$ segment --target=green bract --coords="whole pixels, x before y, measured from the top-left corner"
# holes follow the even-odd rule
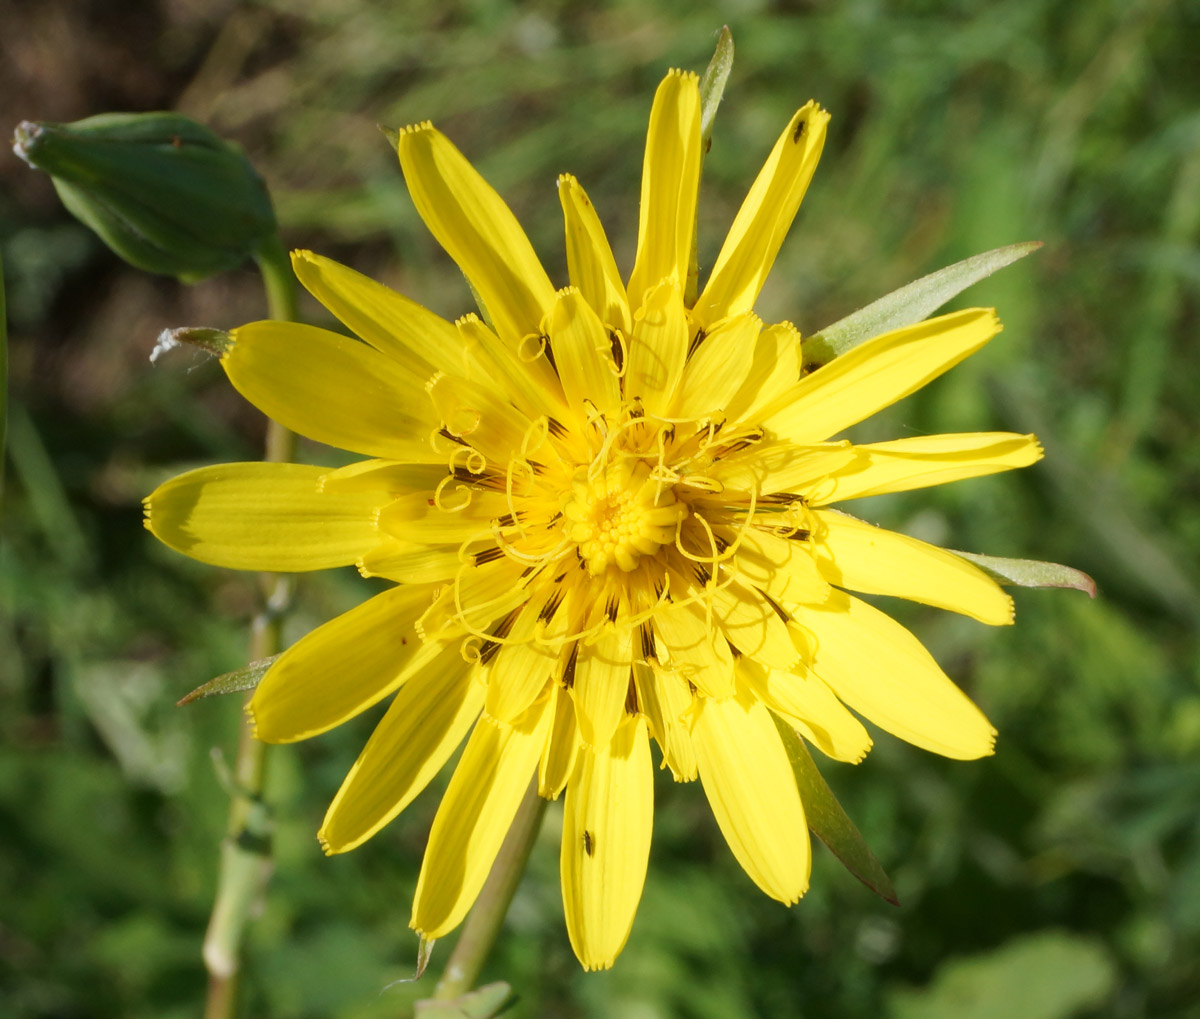
[[[14,149],[29,164],[49,174],[65,206],[125,260],[146,271],[174,275],[188,283],[239,265],[276,232],[276,222],[267,189],[240,147],[226,141],[207,128],[177,113],[104,114],[66,125],[22,122],[16,130]]]

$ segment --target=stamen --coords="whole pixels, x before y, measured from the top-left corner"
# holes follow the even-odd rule
[[[472,490],[462,483],[456,486],[457,491],[464,493],[465,497],[461,505],[453,506],[444,505],[442,500],[444,489],[448,484],[457,480],[454,475],[450,475],[440,480],[435,489],[433,497],[433,503],[435,507],[443,512],[450,513],[460,512],[468,507],[471,503],[473,496]]]
[[[529,333],[522,337],[517,346],[516,354],[519,359],[528,363],[535,361],[546,351],[548,338],[545,334],[538,333]],[[532,350],[529,344],[531,340],[536,344],[536,350]]]

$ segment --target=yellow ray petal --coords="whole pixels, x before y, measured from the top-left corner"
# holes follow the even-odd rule
[[[811,862],[811,852],[804,811],[791,767],[768,710],[751,696],[720,700],[700,698],[692,730],[701,781],[719,827],[735,856],[750,878],[768,895],[786,904],[793,904],[807,891]]]
[[[493,468],[504,471],[511,460],[521,458],[523,452],[534,453],[537,440],[526,442],[533,426],[530,419],[514,407],[494,388],[446,375],[437,375],[427,388],[439,425],[454,437],[482,453]]]
[[[233,346],[220,360],[234,387],[265,414],[308,438],[362,454],[416,462],[444,461],[445,456],[433,453],[427,437],[438,426],[425,386],[425,380],[388,355],[349,337],[296,323],[262,321],[232,331]]]
[[[395,496],[420,491],[428,492],[433,490],[448,473],[446,463],[425,463],[413,464],[378,458],[358,461],[341,468],[327,471],[320,480],[321,491],[331,493],[341,493],[379,491]]]
[[[383,577],[398,583],[411,584],[442,582],[452,580],[464,564],[457,545],[425,545],[388,538],[360,557],[356,565],[364,577]]]
[[[826,504],[854,498],[911,490],[990,474],[1031,465],[1042,458],[1044,451],[1035,436],[1010,433],[959,433],[916,437],[854,447],[861,459],[830,479],[828,487],[823,486],[817,504]]]
[[[748,659],[741,659],[738,664],[738,676],[755,696],[829,757],[851,763],[860,763],[872,746],[872,740],[863,725],[842,704],[825,683],[802,667],[794,671],[767,669]]]
[[[714,326],[688,360],[681,379],[672,416],[679,418],[724,420],[729,403],[744,381],[751,367],[758,334],[762,328],[762,321],[751,312],[727,318]]]
[[[567,633],[565,612],[555,613],[548,626],[544,620],[546,613],[554,608],[554,596],[543,593],[541,597],[531,598],[521,608],[487,666],[486,679],[488,690],[485,705],[487,712],[498,721],[510,722],[526,710],[545,690],[552,677],[557,678],[561,671],[562,646],[553,639]]]
[[[511,349],[506,345],[475,314],[467,314],[456,321],[466,368],[465,376],[471,382],[487,389],[499,389],[529,420],[544,415],[560,417],[565,415],[567,407],[559,381],[552,371],[547,373],[545,355],[536,354],[544,340],[539,339]]]
[[[379,529],[386,534],[407,541],[426,544],[458,543],[489,535],[492,521],[508,513],[508,502],[503,493],[473,491],[449,485],[435,499],[431,492],[416,492],[393,499],[379,514]]]
[[[353,332],[378,350],[393,357],[413,371],[430,376],[437,370],[457,373],[462,371],[463,361],[457,335],[451,323],[393,290],[337,262],[306,250],[292,251],[291,260],[296,276],[309,292]]]
[[[636,662],[633,670],[639,705],[648,718],[663,756],[663,767],[669,767],[676,782],[693,781],[697,776],[695,753],[688,725],[683,716],[691,710],[693,696],[686,682],[679,677],[660,668]]]
[[[165,544],[203,562],[235,569],[302,572],[352,564],[381,540],[376,520],[381,507],[391,500],[386,492],[321,493],[319,485],[326,468],[280,463],[233,463],[195,469],[167,481],[144,500],[145,526]]]
[[[628,335],[632,325],[628,299],[612,251],[597,213],[583,189],[572,175],[565,174],[558,177],[558,193],[564,211],[567,261],[570,280],[605,325]]]
[[[766,441],[749,447],[745,452],[717,462],[708,472],[728,489],[744,491],[756,490],[760,495],[787,492],[808,494],[812,490],[823,492],[828,484],[828,475],[855,462],[858,458],[857,448],[847,442],[827,443],[799,446],[786,441]]]
[[[772,667],[786,669],[791,667],[797,662],[799,655],[792,640],[782,611],[767,601],[759,591],[752,587],[733,581],[711,590],[714,617],[728,641],[742,654]]]
[[[814,534],[813,546],[821,572],[832,584],[869,594],[893,595],[961,613],[991,625],[1007,625],[1013,622],[1013,602],[997,583],[972,564],[940,548],[907,536],[883,529],[834,510],[815,510],[813,516],[820,526]]]
[[[602,413],[615,415],[621,404],[620,384],[612,351],[612,344],[605,326],[579,290],[568,287],[557,294],[554,306],[548,318],[547,328],[566,399],[575,414],[577,423],[582,426],[588,422],[585,400]]]
[[[801,379],[766,412],[763,423],[770,433],[799,444],[824,440],[914,392],[980,348],[1002,328],[991,309],[967,309],[887,333],[863,343]]]
[[[478,633],[495,621],[520,607],[530,596],[529,590],[520,583],[522,568],[505,557],[497,560],[461,570],[452,583],[446,585],[434,602],[417,623],[418,632],[426,639],[441,637],[448,639],[469,630]]]
[[[922,748],[956,759],[974,759],[993,753],[995,731],[979,709],[951,681],[915,637],[887,615],[860,600],[835,590],[823,606],[802,606],[796,610],[796,620],[813,634],[817,648],[811,668],[848,706],[891,733]]]
[[[628,628],[606,624],[593,644],[580,643],[578,647],[574,683],[571,689],[581,738],[592,748],[607,747],[624,713],[624,708],[631,676],[631,666],[633,655],[633,635]]]
[[[801,373],[800,334],[789,321],[766,326],[758,335],[746,377],[740,387],[728,403],[727,420],[734,424],[755,422],[757,415],[798,381]]]
[[[483,706],[484,689],[462,657],[457,643],[452,643],[403,685],[343,782],[327,812],[319,836],[326,854],[346,852],[363,843],[406,808],[435,776],[461,742]]]
[[[564,810],[560,868],[565,917],[572,947],[585,970],[609,969],[627,940],[644,885],[653,825],[653,770],[644,718],[626,716],[608,744],[594,750],[586,747],[580,750],[578,765],[568,785]]]
[[[539,333],[541,319],[551,305],[554,289],[523,230],[503,200],[477,172],[450,141],[429,123],[406,127],[399,136],[398,155],[416,209],[435,238],[460,267],[481,298],[501,336],[514,346],[526,335]]]
[[[580,745],[575,717],[575,708],[568,691],[557,683],[553,685],[552,696],[554,717],[550,734],[540,760],[538,778],[540,796],[547,799],[555,799],[560,795],[573,771]]]
[[[703,328],[727,315],[740,313],[753,307],[811,180],[823,147],[829,115],[812,101],[795,114],[777,141],[736,217],[693,312],[695,319]]]
[[[647,413],[659,416],[667,416],[685,366],[688,343],[688,333],[682,293],[678,285],[670,280],[665,280],[649,292],[644,303],[635,314],[635,323],[627,359],[624,387],[626,399],[640,398]]]
[[[733,663],[728,644],[715,624],[709,620],[702,604],[689,602],[667,604],[655,611],[653,619],[658,661],[710,697],[727,697],[733,693]]]
[[[763,529],[752,527],[745,530],[734,561],[739,576],[780,604],[809,603],[821,603],[828,597],[831,589],[819,570],[807,541],[783,537]]]
[[[432,595],[432,585],[393,587],[319,627],[283,653],[266,674],[247,706],[257,738],[274,743],[297,741],[331,729],[382,699],[434,659],[443,645],[422,643],[415,629],[416,620],[428,606]]]
[[[642,181],[637,255],[627,290],[630,304],[634,311],[645,302],[647,291],[665,278],[672,279],[681,289],[686,285],[695,220],[701,154],[700,101],[697,75],[673,69],[659,86],[653,102],[646,144]]]
[[[475,901],[537,767],[552,720],[548,698],[533,706],[519,721],[509,726],[481,715],[459,761],[434,820],[418,881],[410,926],[427,939],[437,939],[456,927]]]

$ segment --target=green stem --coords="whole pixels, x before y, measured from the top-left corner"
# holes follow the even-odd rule
[[[6,429],[7,421],[7,349],[6,310],[3,263],[0,258],[0,507],[3,503]]]
[[[210,978],[204,1019],[231,1019],[235,1016],[243,937],[250,914],[263,893],[272,868],[271,852],[272,818],[262,797],[267,765],[266,744],[255,739],[244,715],[239,730],[237,755],[233,771],[229,819],[221,850],[217,891],[204,946],[204,957]],[[290,602],[291,586],[289,577],[273,574],[259,575],[263,607],[252,623],[248,660],[255,661],[274,655],[280,650],[282,621]],[[295,282],[285,249],[276,236],[260,250],[257,260],[264,284],[270,317],[277,320],[294,321],[297,317]],[[275,421],[268,419],[264,460],[285,463],[295,458],[295,435]]]
[[[531,851],[538,834],[547,801],[538,796],[536,775],[520,805],[483,888],[470,913],[433,996],[434,1000],[454,1000],[472,989],[492,948],[524,871]]]

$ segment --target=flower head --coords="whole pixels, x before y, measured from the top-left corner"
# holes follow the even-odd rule
[[[361,339],[294,324],[261,321],[236,330],[221,362],[234,385],[265,412],[306,436],[371,457],[338,470],[290,464],[233,464],[194,471],[166,483],[147,500],[147,526],[165,542],[205,562],[246,569],[313,570],[349,564],[396,585],[317,629],[280,656],[249,706],[259,738],[282,743],[330,730],[386,696],[395,698],[331,805],[319,837],[329,853],[359,846],[408,805],[466,737],[467,743],[432,826],[411,922],[428,939],[453,929],[472,905],[530,780],[544,797],[566,796],[560,871],[570,941],[586,968],[610,966],[626,941],[643,887],[652,829],[652,740],[677,781],[700,780],[729,846],[752,880],[778,901],[794,903],[808,888],[810,857],[804,809],[773,715],[835,759],[861,761],[872,741],[850,708],[903,739],[952,758],[976,758],[992,751],[994,729],[906,629],[849,591],[905,597],[1000,625],[1012,622],[1012,602],[994,581],[963,558],[831,508],[859,497],[933,485],[1031,464],[1042,454],[1034,437],[999,433],[926,436],[858,446],[832,437],[932,380],[986,343],[1001,328],[991,310],[960,311],[879,336],[807,373],[794,326],[763,324],[752,309],[816,166],[829,116],[810,102],[787,123],[750,192],[694,305],[686,301],[701,154],[700,102],[695,75],[671,72],[656,92],[647,139],[636,263],[623,283],[597,214],[574,178],[559,178],[571,285],[556,291],[507,205],[430,123],[400,133],[399,156],[418,213],[467,276],[488,314],[448,322],[396,293],[312,252],[296,252],[293,265],[303,284]]]

